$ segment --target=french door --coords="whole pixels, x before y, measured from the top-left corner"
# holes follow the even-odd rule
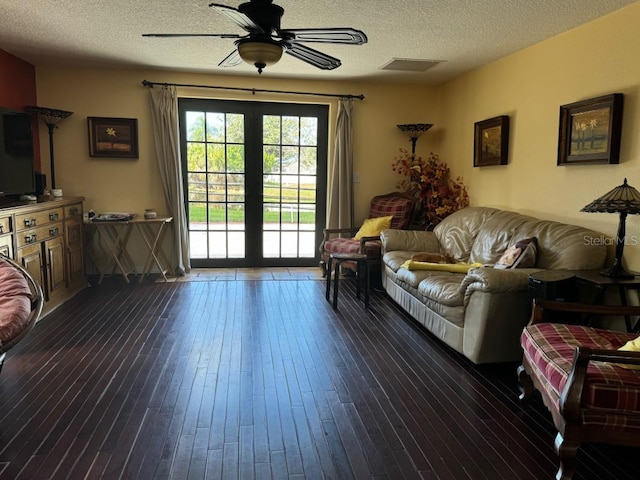
[[[223,267],[306,266],[317,265],[319,258],[318,247],[325,222],[328,107],[320,105],[267,103],[201,99],[179,99],[181,147],[185,197],[187,207],[191,263],[193,267]]]

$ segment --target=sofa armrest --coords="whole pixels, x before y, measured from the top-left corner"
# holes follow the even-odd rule
[[[349,237],[353,237],[358,231],[360,227],[346,227],[342,228],[323,228],[323,238],[321,242],[319,247],[319,251],[322,258],[324,252],[324,246],[327,241],[334,236],[346,234],[349,234]]]
[[[400,230],[396,229],[386,229],[381,232],[380,238],[382,242],[383,253],[397,250],[423,252],[440,253],[440,244],[437,238],[433,232],[429,231]]]
[[[331,228],[333,229],[327,228],[323,229],[323,235],[325,239],[329,239],[331,235],[342,234],[348,233],[350,236],[354,236],[357,231],[358,231],[360,227],[347,227],[343,228]]]
[[[460,291],[467,297],[475,291],[490,292],[514,292],[523,291],[528,289],[530,275],[541,270],[534,268],[510,269],[497,269],[490,267],[481,267],[470,270],[461,282]]]

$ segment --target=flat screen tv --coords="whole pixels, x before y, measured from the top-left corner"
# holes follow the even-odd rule
[[[0,195],[18,195],[35,193],[34,164],[32,118],[30,114],[0,108]]]

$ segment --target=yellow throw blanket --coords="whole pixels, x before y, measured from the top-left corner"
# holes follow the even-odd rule
[[[617,350],[621,351],[640,352],[640,337],[638,337],[629,341],[623,346]],[[640,365],[620,364],[616,364],[619,366],[624,368],[631,369],[640,370]]]
[[[401,267],[410,270],[426,270],[441,271],[457,273],[466,273],[473,268],[481,267],[482,263],[467,263],[447,264],[424,262],[420,262],[411,260],[407,260]]]

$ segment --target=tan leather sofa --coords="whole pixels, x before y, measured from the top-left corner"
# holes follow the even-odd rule
[[[519,339],[523,328],[529,320],[531,304],[528,289],[529,274],[545,269],[582,270],[603,268],[606,257],[606,249],[600,233],[582,227],[538,219],[513,212],[483,207],[469,207],[452,214],[435,227],[433,232],[419,231],[385,230],[381,233],[383,260],[382,284],[391,298],[434,335],[475,363],[486,363],[521,360],[522,354]],[[406,269],[401,266],[418,252],[446,253],[457,262],[478,263],[486,265],[463,273]],[[497,269],[492,267],[508,247],[523,239],[535,237],[538,245],[535,268]]]

